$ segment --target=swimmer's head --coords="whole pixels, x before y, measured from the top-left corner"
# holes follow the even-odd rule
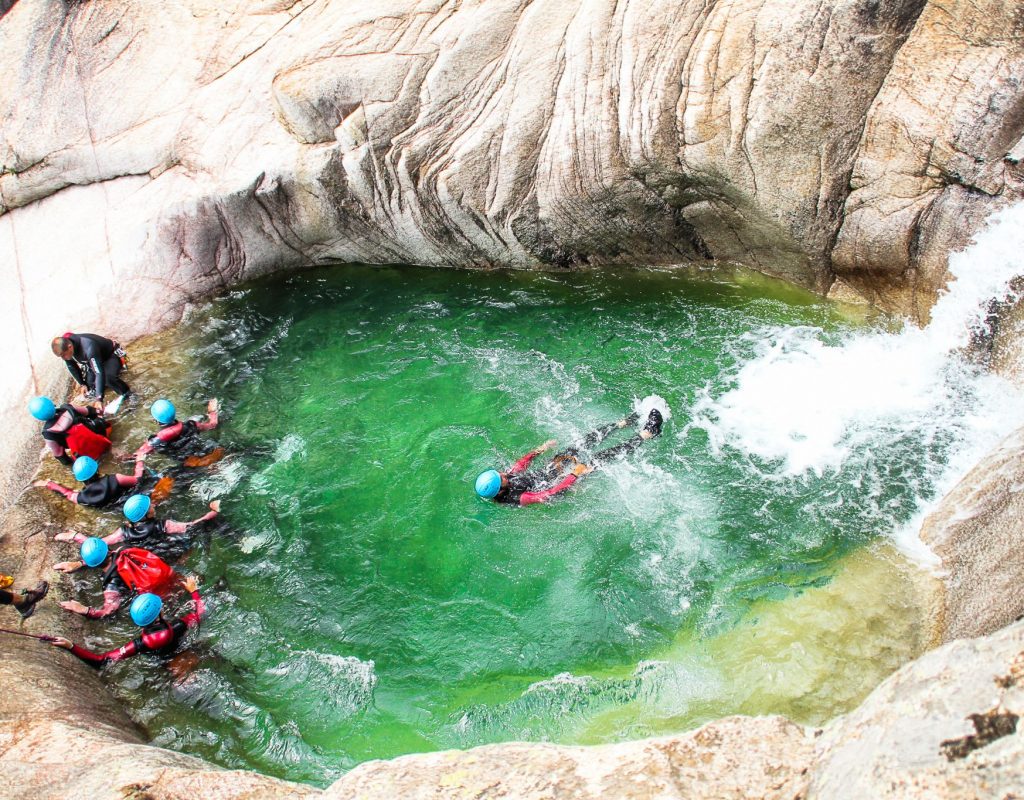
[[[480,474],[477,478],[475,484],[475,490],[479,496],[486,499],[490,499],[496,496],[500,491],[502,484],[502,476],[496,469],[490,469]]]

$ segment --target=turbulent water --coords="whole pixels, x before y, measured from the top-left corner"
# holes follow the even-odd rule
[[[641,271],[560,275],[486,273],[350,266],[301,274],[240,290],[197,311],[178,331],[135,347],[135,385],[149,400],[168,392],[183,411],[199,413],[209,395],[223,400],[223,425],[213,436],[231,455],[174,495],[162,510],[177,519],[193,518],[211,498],[223,497],[226,523],[200,537],[182,568],[199,572],[211,612],[175,673],[140,658],[107,670],[112,684],[158,743],[215,760],[323,785],[364,759],[498,741],[602,742],[686,729],[728,713],[782,713],[809,724],[842,712],[928,643],[912,567],[889,543],[920,556],[907,533],[924,508],[983,450],[1021,421],[1020,396],[958,353],[988,296],[999,295],[1009,273],[988,286],[952,292],[929,329],[894,332],[792,289],[738,273]],[[662,435],[546,506],[518,509],[480,501],[471,489],[477,472],[511,462],[549,437],[567,445],[596,426],[619,418],[650,393],[664,397],[673,411]],[[143,408],[124,417],[123,437],[137,439],[147,425]],[[123,619],[91,641],[96,646],[133,633]]]

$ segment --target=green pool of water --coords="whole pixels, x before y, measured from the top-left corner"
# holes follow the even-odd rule
[[[868,546],[912,514],[919,493],[914,452],[941,445],[924,442],[888,454],[882,442],[872,457],[890,462],[884,496],[859,490],[854,473],[787,478],[735,449],[712,453],[705,429],[688,424],[698,395],[723,391],[766,335],[786,326],[817,326],[824,338],[840,338],[857,325],[825,302],[769,281],[707,271],[550,274],[490,273],[348,266],[259,283],[199,309],[179,329],[133,347],[135,385],[147,402],[168,393],[184,413],[199,413],[210,395],[222,398],[224,422],[215,437],[231,455],[163,507],[175,519],[193,518],[211,498],[222,497],[228,527],[200,540],[184,563],[202,576],[211,612],[193,642],[199,666],[183,680],[141,658],[106,670],[112,685],[158,743],[224,763],[324,785],[363,760],[506,740],[609,741],[680,729],[731,713],[787,713],[806,723],[843,711],[924,644],[915,624],[920,617],[898,556]],[[473,478],[489,466],[506,465],[549,437],[565,444],[630,410],[637,398],[662,395],[673,411],[662,435],[627,459],[594,474],[549,506],[520,509],[483,502],[472,493]],[[149,426],[143,405],[122,424],[121,437],[136,441]],[[94,645],[134,634],[124,618],[90,640]]]

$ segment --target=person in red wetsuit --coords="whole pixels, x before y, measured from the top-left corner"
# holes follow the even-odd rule
[[[94,652],[65,638],[55,637],[51,643],[55,646],[66,649],[83,661],[98,668],[108,663],[118,661],[144,653],[168,654],[180,641],[190,627],[198,626],[205,613],[205,605],[198,591],[196,579],[190,576],[181,583],[190,594],[195,604],[193,612],[167,622],[162,613],[163,604],[158,596],[151,594],[139,595],[132,604],[132,618],[143,629],[140,635],[118,648],[102,653]]]
[[[568,489],[583,475],[592,471],[599,465],[637,449],[643,442],[660,434],[663,420],[661,413],[656,409],[652,409],[642,430],[634,436],[619,444],[591,455],[589,464],[582,460],[582,451],[589,451],[614,432],[638,421],[638,415],[632,414],[618,421],[601,427],[587,435],[580,443],[557,454],[541,469],[527,470],[532,461],[539,455],[555,446],[555,440],[550,440],[525,455],[506,471],[488,470],[478,476],[475,487],[479,496],[502,503],[524,506],[543,502]]]

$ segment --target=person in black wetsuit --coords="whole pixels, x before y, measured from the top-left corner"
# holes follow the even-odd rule
[[[54,338],[51,343],[53,353],[64,360],[68,370],[77,383],[86,388],[86,397],[102,406],[104,394],[108,388],[125,397],[130,395],[130,387],[118,376],[126,365],[126,354],[118,343],[101,336],[86,333],[78,334],[67,332],[62,336]]]
[[[602,427],[590,433],[579,443],[557,454],[543,468],[527,471],[534,458],[554,446],[555,442],[551,440],[525,455],[504,473],[493,469],[484,472],[476,479],[476,491],[482,497],[503,503],[524,506],[542,502],[570,488],[579,477],[592,471],[598,466],[635,450],[645,441],[660,434],[663,421],[661,413],[652,408],[642,430],[634,436],[612,447],[592,454],[588,463],[581,459],[583,452],[592,450],[614,431],[636,423],[640,417],[634,413],[621,420]]]
[[[101,539],[110,547],[124,542],[127,546],[144,548],[168,562],[174,561],[188,549],[191,539],[187,534],[193,528],[214,520],[220,513],[220,500],[215,500],[209,504],[210,511],[201,517],[188,522],[181,522],[169,519],[158,519],[155,514],[155,507],[147,495],[135,494],[126,501],[123,512],[127,522]],[[57,541],[72,542],[83,544],[89,536],[74,530],[59,532],[53,537]]]
[[[0,605],[12,605],[19,613],[22,619],[26,619],[34,613],[35,607],[48,593],[49,585],[47,581],[40,581],[34,589],[24,589],[20,592],[10,591],[15,581],[12,577],[0,574]]]
[[[177,419],[175,406],[169,400],[160,398],[151,405],[151,414],[160,426],[159,430],[137,449],[135,453],[136,458],[144,457],[154,451],[177,460],[187,467],[198,466],[207,466],[221,459],[224,453],[223,448],[214,446],[203,440],[201,433],[215,429],[219,423],[219,402],[215,397],[209,400],[207,406],[208,420],[187,419],[183,422]]]
[[[83,568],[102,569],[103,607],[91,608],[75,600],[60,602],[61,607],[67,611],[85,616],[91,619],[105,618],[115,613],[131,593],[130,589],[121,577],[116,566],[117,551],[112,551],[102,539],[88,538],[82,543],[80,560],[60,562],[53,566],[54,570],[68,574]]]
[[[81,456],[74,463],[72,469],[74,476],[84,484],[82,488],[76,491],[54,481],[46,480],[35,481],[31,486],[51,490],[78,505],[102,509],[118,505],[132,489],[140,486],[145,468],[144,460],[140,458],[136,461],[133,475],[116,474],[112,475],[99,475],[97,462],[89,456]]]
[[[47,397],[35,397],[29,404],[30,414],[44,423],[40,434],[46,443],[43,458],[48,452],[64,465],[71,466],[77,457],[84,454],[98,460],[110,447],[111,424],[102,417],[102,411],[90,406],[82,406],[67,404],[58,407]]]

